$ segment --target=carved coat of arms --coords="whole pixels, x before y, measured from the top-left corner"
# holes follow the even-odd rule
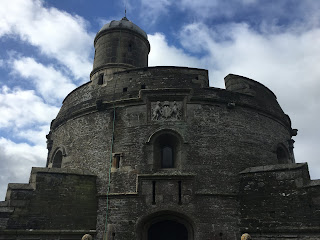
[[[181,103],[177,103],[176,101],[171,102],[167,101],[164,101],[162,104],[160,101],[156,101],[158,102],[152,104],[152,120],[180,120],[181,118]]]

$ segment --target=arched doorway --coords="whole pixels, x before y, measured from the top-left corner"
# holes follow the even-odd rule
[[[151,225],[148,230],[148,240],[188,240],[188,231],[186,227],[181,223],[175,221],[169,220],[165,220],[163,221],[157,222]]]
[[[136,227],[138,238],[142,240],[194,240],[194,225],[192,219],[185,215],[181,213],[172,211],[161,211],[150,214],[144,217],[139,221],[137,223],[137,229]]]
[[[61,168],[63,155],[61,151],[59,150],[55,153],[52,166],[54,168]]]
[[[281,144],[279,145],[278,146],[276,152],[279,165],[280,164],[286,164],[290,163],[289,156],[289,154],[286,148]]]

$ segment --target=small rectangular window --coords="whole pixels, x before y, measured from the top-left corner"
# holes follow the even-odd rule
[[[145,89],[146,87],[145,83],[144,85],[143,83],[141,86],[141,89]]]
[[[118,153],[114,153],[113,156],[112,167],[117,169],[120,168],[120,165],[122,154]]]
[[[174,168],[174,162],[173,147],[172,147],[168,145],[164,145],[166,146],[162,146],[161,151],[161,167],[164,168]]]
[[[124,89],[123,87],[123,92],[127,92],[128,88],[126,86]]]
[[[103,83],[104,78],[104,74],[99,74],[98,83],[98,85],[102,85]]]

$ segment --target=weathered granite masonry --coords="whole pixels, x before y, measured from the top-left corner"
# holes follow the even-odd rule
[[[318,180],[310,180],[306,164],[296,164],[293,152],[293,138],[298,130],[292,129],[290,119],[281,109],[273,92],[261,84],[245,77],[229,74],[225,79],[226,90],[209,87],[208,70],[182,67],[147,67],[150,48],[146,33],[127,19],[122,19],[105,25],[98,33],[94,42],[96,51],[93,70],[89,82],[73,90],[65,99],[58,115],[52,122],[50,132],[47,136],[48,146],[47,168],[33,169],[29,184],[9,184],[7,198],[0,206],[0,239],[81,239],[81,234],[90,233],[95,239],[146,240],[165,239],[186,240],[237,240],[245,231],[255,239],[320,239],[319,215],[320,185]]]
[[[293,239],[319,239],[320,200],[320,180],[310,181],[308,170],[306,164],[280,164],[260,167],[249,168],[240,173],[241,174],[240,187],[241,191],[239,195],[242,231],[250,232],[253,239],[269,239],[272,237],[275,239],[286,239],[290,237]],[[282,233],[286,233],[285,238]]]
[[[69,239],[80,239],[82,235],[89,231],[95,233],[97,204],[96,195],[96,176],[84,170],[76,170],[57,168],[32,168],[32,170],[29,184],[9,184],[5,201],[1,202],[0,209],[1,228],[0,233],[0,239],[28,239],[23,236],[35,235],[41,239],[58,239],[59,236],[66,235],[70,237],[75,236]],[[34,239],[34,236],[30,238]]]

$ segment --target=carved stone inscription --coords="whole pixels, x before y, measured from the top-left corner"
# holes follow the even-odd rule
[[[165,121],[166,120],[180,120],[182,116],[182,102],[170,101],[164,101],[162,102],[158,101],[156,102],[151,102],[151,119],[156,121],[161,120]]]

